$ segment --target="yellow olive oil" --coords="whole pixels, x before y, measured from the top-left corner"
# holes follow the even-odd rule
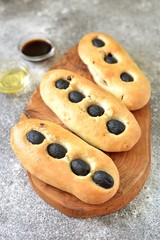
[[[0,73],[0,92],[7,93],[13,93],[18,92],[24,89],[26,85],[26,81],[28,80],[28,73],[25,69],[18,67],[12,69],[5,71],[7,72]]]

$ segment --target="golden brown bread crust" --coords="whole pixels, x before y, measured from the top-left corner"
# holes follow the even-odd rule
[[[12,148],[25,169],[36,177],[50,185],[70,193],[74,195],[81,200],[87,203],[92,204],[99,204],[105,202],[114,196],[118,189],[119,185],[119,174],[117,169],[112,160],[105,154],[97,149],[92,147],[76,136],[67,130],[56,124],[42,120],[30,119],[19,122],[12,130],[11,133],[11,144]],[[106,172],[111,175],[114,180],[114,184],[112,188],[106,189],[94,183],[92,179],[93,174],[99,170],[107,171]],[[78,176],[72,172],[70,166],[70,162],[75,158],[80,158],[87,162],[90,166],[91,171],[88,175],[84,176]],[[58,143],[63,145],[67,150],[66,156],[60,159],[54,158],[49,155],[47,151],[47,146],[52,143]],[[25,135],[32,130],[40,131],[45,137],[44,141],[40,144],[33,144],[28,141]]]
[[[92,145],[96,147],[105,151],[112,152],[125,151],[131,149],[135,143],[139,140],[141,132],[140,128],[136,120],[133,115],[119,100],[109,93],[102,89],[92,82],[86,79],[75,73],[65,70],[53,70],[48,72],[44,77],[40,85],[40,91],[42,98],[47,106],[56,113],[56,114],[60,119],[71,131],[75,133],[87,142]],[[126,128],[121,134],[117,135],[110,133],[107,129],[106,124],[110,119],[115,119],[119,120],[124,123]],[[87,109],[90,105],[95,105],[93,104],[97,104],[103,108],[105,112],[102,116],[98,117],[93,117],[88,114]],[[82,93],[85,97],[81,102],[75,103],[71,102],[68,98],[68,94],[73,90],[77,90]],[[71,76],[71,80],[67,80],[69,83],[69,87],[66,89],[59,89],[55,87],[55,82],[59,79],[66,79]]]
[[[102,88],[110,92],[124,103],[129,110],[136,110],[141,108],[149,101],[151,92],[149,81],[143,73],[128,54],[114,39],[107,35],[102,33],[97,32],[93,32],[88,34],[83,37],[79,43],[78,50],[79,55],[82,61],[86,64],[96,83]],[[106,63],[103,58],[109,54],[110,53],[117,59],[118,63],[112,64]],[[129,74],[133,77],[134,81],[130,82],[123,82],[120,76],[124,72]],[[106,44],[102,47],[96,47],[92,44],[92,40],[97,38],[101,40]]]

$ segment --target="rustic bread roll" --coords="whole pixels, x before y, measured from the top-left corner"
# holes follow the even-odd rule
[[[52,70],[45,75],[40,85],[40,92],[43,100],[50,109],[54,111],[59,118],[68,128],[90,144],[100,149],[110,152],[125,151],[130,149],[139,139],[141,132],[140,128],[136,120],[132,114],[119,100],[109,93],[99,87],[92,82],[75,73],[65,70]]]
[[[82,61],[86,64],[96,83],[102,88],[108,91],[123,102],[129,110],[134,110],[142,108],[150,99],[150,85],[148,80],[143,73],[124,49],[112,38],[105,34],[96,32],[85,35],[79,43],[78,50],[79,55]]]
[[[119,174],[117,169],[112,160],[104,153],[92,147],[76,136],[67,130],[58,125],[48,121],[32,119],[29,119],[18,123],[11,131],[11,144],[15,153],[26,170],[36,177],[50,185],[67,192],[71,193],[84,202],[91,204],[99,204],[105,202],[114,196],[118,189],[119,185]]]

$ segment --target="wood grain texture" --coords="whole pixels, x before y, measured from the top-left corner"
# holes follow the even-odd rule
[[[49,185],[36,178],[28,172],[29,179],[33,188],[37,194],[49,204],[63,213],[69,216],[83,218],[98,216],[107,214],[112,213],[122,208],[128,204],[131,200],[135,198],[143,186],[148,176],[150,168],[150,107],[149,102],[145,107],[141,109],[134,112],[134,115],[139,123],[142,131],[141,137],[137,144],[129,151],[120,153],[110,153],[108,154],[113,160],[119,171],[120,175],[120,186],[118,191],[114,197],[105,203],[98,205],[93,205],[87,204],[81,201],[72,195],[68,193],[64,192]],[[58,118],[44,103],[40,95],[39,88],[38,86],[36,90],[32,95],[28,104],[24,112],[21,116],[21,120],[28,118],[34,118],[48,120],[56,123],[66,128]],[[76,46],[68,50],[58,62],[54,64],[53,68],[61,68],[73,71],[93,81],[92,77],[86,67],[81,61],[78,55],[77,50],[77,46]]]

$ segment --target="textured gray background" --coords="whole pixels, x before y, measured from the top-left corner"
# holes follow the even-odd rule
[[[159,125],[160,117],[160,25],[160,0],[137,0],[133,1],[103,0],[75,0],[71,1],[37,0],[0,0],[0,59],[15,58],[23,61],[18,54],[17,48],[17,43],[21,37],[31,32],[41,32],[49,34],[51,38],[55,40],[57,47],[56,55],[54,59],[35,64],[27,63],[30,67],[32,75],[32,85],[21,94],[17,95],[10,95],[0,94],[0,195],[0,240],[40,240],[63,239],[67,240],[72,239],[76,240],[89,239],[135,240],[138,239],[149,240],[160,239],[160,182],[159,178],[160,144],[160,129]],[[78,219],[70,218],[53,209],[39,198],[34,192],[29,185],[26,173],[14,155],[10,147],[9,138],[10,129],[16,123],[30,96],[44,71],[49,67],[52,61],[61,56],[63,52],[73,45],[78,42],[82,35],[91,31],[101,31],[107,33],[119,41],[125,48],[149,78],[152,86],[152,97],[151,101],[152,113],[152,132],[151,136],[152,146],[152,164],[150,176],[140,194],[126,207],[115,214],[89,219]]]

